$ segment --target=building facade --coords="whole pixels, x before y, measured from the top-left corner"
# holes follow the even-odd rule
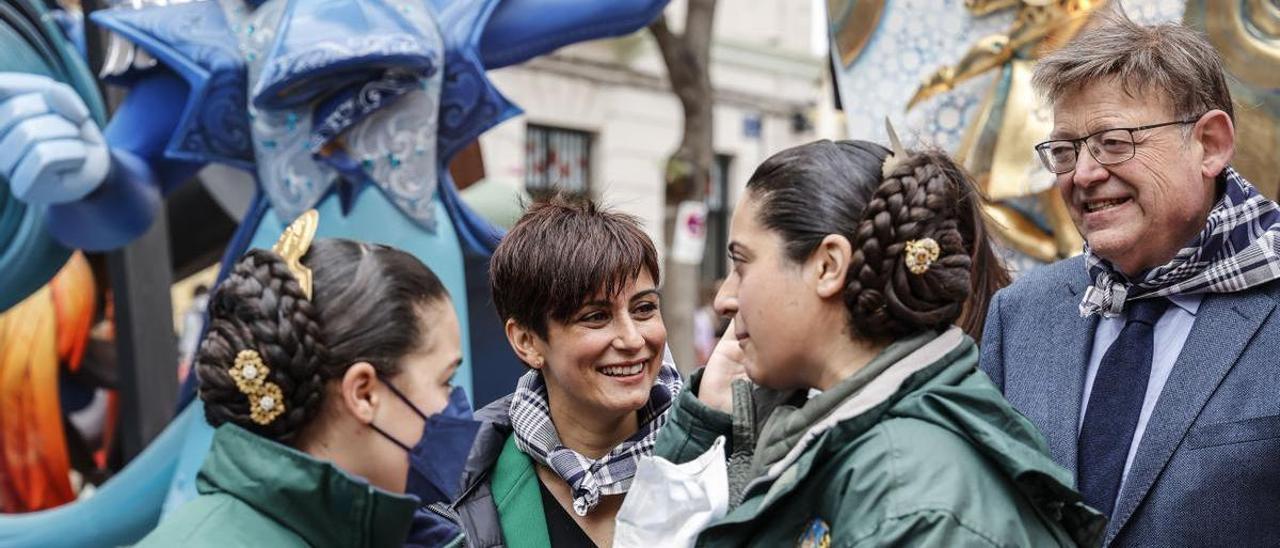
[[[526,112],[488,132],[480,139],[487,177],[520,181],[531,194],[552,187],[585,193],[603,203],[641,218],[654,242],[663,242],[664,215],[663,174],[666,160],[679,144],[683,115],[677,98],[671,93],[657,44],[646,30],[626,37],[572,46],[521,65],[490,73],[498,88]],[[822,117],[821,110],[830,108],[831,94],[825,54],[811,51],[813,3],[793,0],[719,0],[711,56],[711,77],[715,93],[714,126],[715,173],[706,194],[708,203],[707,254],[702,277],[709,282],[725,274],[724,239],[732,206],[753,169],[773,152],[818,138],[814,122]],[[676,0],[666,9],[672,29],[681,33],[684,2]]]

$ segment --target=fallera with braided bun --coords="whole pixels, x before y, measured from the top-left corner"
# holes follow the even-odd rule
[[[969,193],[966,178],[957,178],[943,166],[952,165],[944,155],[918,154],[906,158],[876,189],[862,216],[852,242],[854,253],[850,264],[846,302],[851,312],[851,320],[857,331],[870,337],[894,337],[947,326],[955,321],[971,291],[972,259],[959,228],[958,214]],[[909,271],[904,251],[909,242],[931,238],[940,247],[939,255],[920,275]]]
[[[209,324],[196,358],[196,371],[200,381],[200,396],[205,404],[206,419],[215,426],[230,422],[273,440],[289,443],[315,415],[322,397],[323,379],[321,369],[329,360],[319,313],[305,295],[284,261],[273,252],[256,249],[250,251],[238,261],[225,281],[214,291],[209,304]],[[256,350],[270,370],[267,380],[281,386],[286,412],[264,426],[251,419],[251,403],[230,373],[241,350]]]
[[[393,248],[338,239],[316,239],[302,261],[313,270],[315,292],[309,300],[284,260],[271,250],[253,249],[244,255],[210,298],[209,326],[196,358],[196,372],[201,382],[200,397],[205,402],[206,418],[214,427],[229,422],[276,441],[291,443],[315,419],[327,381],[340,378],[348,366],[362,361],[371,364],[382,378],[392,378],[401,371],[401,359],[420,345],[427,325],[421,320],[426,306],[449,300],[442,282],[415,257]],[[252,420],[250,402],[230,373],[240,350],[256,350],[271,370],[266,380],[278,384],[284,396],[285,413],[264,426]]]
[[[760,223],[781,236],[789,258],[799,263],[809,256],[827,234],[841,234],[851,242],[853,253],[848,272],[845,297],[850,323],[863,338],[885,339],[957,323],[974,339],[980,338],[989,298],[1009,281],[1009,275],[994,252],[983,223],[979,193],[965,173],[945,154],[932,151],[916,152],[901,160],[887,178],[879,169],[891,152],[886,148],[870,142],[822,140],[783,151],[766,160],[747,182],[747,190],[760,201]],[[911,275],[902,251],[907,242],[930,237],[940,245],[940,256],[923,275]]]
[[[807,544],[826,546],[1095,546],[1105,520],[1079,502],[1070,472],[1055,464],[1031,422],[1013,409],[978,366],[978,348],[966,330],[980,331],[987,296],[1006,277],[989,245],[979,212],[979,196],[963,172],[943,153],[899,151],[885,169],[891,151],[873,143],[819,141],[779,152],[758,167],[734,211],[728,248],[734,267],[716,298],[717,311],[733,317],[733,335],[724,338],[675,404],[653,454],[678,464],[705,458],[719,440],[732,440],[726,463],[730,505],[727,515],[705,525],[686,543],[712,547]],[[665,520],[661,507],[690,507],[682,500],[660,498],[649,503],[659,514],[645,516],[646,523]]]
[[[408,538],[457,538],[457,528],[425,507],[448,498],[450,485],[433,477],[457,477],[471,443],[462,427],[469,412],[464,393],[453,390],[449,381],[462,359],[461,328],[445,286],[423,263],[405,252],[384,246],[337,239],[312,239],[316,216],[304,216],[310,229],[290,232],[288,242],[276,251],[253,249],[241,257],[210,296],[208,327],[194,361],[205,417],[216,429],[196,484],[199,495],[168,515],[140,545],[317,546],[402,546]],[[298,279],[311,279],[310,296]],[[435,450],[426,458],[420,448]]]

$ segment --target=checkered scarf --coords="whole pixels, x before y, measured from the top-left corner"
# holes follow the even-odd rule
[[[1136,283],[1130,281],[1109,263],[1092,252],[1086,243],[1085,252],[1086,265],[1094,283],[1086,291],[1079,308],[1082,318],[1100,312],[1105,318],[1120,315],[1127,301],[1150,297],[1161,297],[1183,294],[1236,292],[1280,278],[1280,206],[1258,193],[1255,188],[1232,168],[1227,167],[1219,179],[1225,183],[1225,195],[1211,210],[1205,228],[1169,262],[1146,273]]]
[[[564,446],[561,442],[550,415],[545,382],[539,370],[529,371],[520,378],[511,405],[509,414],[516,438],[517,447],[536,461],[548,467],[571,486],[574,510],[580,516],[585,516],[596,506],[601,495],[614,495],[628,492],[639,457],[651,455],[658,431],[665,422],[667,412],[682,386],[681,378],[667,353],[647,403],[637,411],[639,428],[637,432],[598,460],[588,458]]]

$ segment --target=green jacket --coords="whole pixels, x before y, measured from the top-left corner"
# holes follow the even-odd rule
[[[470,453],[461,482],[462,488],[459,496],[452,506],[465,537],[465,546],[473,548],[538,548],[551,546],[539,481],[533,460],[517,447],[509,416],[512,396],[510,395],[481,408],[475,415],[483,424]],[[449,546],[460,546],[464,543],[460,540]]]
[[[140,542],[139,546],[188,546],[192,547],[265,546],[366,547],[401,546],[407,537],[416,505],[416,498],[383,491],[327,462],[249,432],[232,424],[226,424],[216,429],[211,450],[197,478],[198,496],[164,518],[156,529]]]
[[[735,390],[734,416],[708,408],[695,398],[700,375],[680,397],[657,443],[656,454],[681,464],[706,451],[718,436],[727,437],[731,483],[731,508],[725,517],[712,523],[699,537],[698,546],[788,546],[792,545],[833,546],[1042,546],[1097,545],[1105,519],[1081,503],[1069,472],[1050,461],[1043,439],[1027,419],[1011,408],[984,374],[976,370],[978,355],[975,343],[956,328],[941,334],[929,333],[894,343],[855,375],[810,400],[778,398],[775,392]]]

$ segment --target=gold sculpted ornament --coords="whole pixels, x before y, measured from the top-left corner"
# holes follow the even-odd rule
[[[262,384],[270,370],[262,360],[260,354],[254,350],[241,350],[235,359],[234,366],[228,371],[235,381],[238,389],[245,394],[249,394]]]
[[[904,260],[910,272],[916,275],[922,275],[928,271],[932,263],[939,258],[941,250],[939,245],[934,239],[925,237],[924,239],[907,241],[904,248]]]
[[[277,254],[281,256],[290,270],[301,286],[305,295],[310,299],[312,295],[312,271],[301,263],[301,259],[307,252],[314,238],[318,225],[319,216],[317,211],[313,209],[305,212],[286,228],[272,249]]]
[[[977,40],[955,64],[939,68],[920,85],[908,104],[909,109],[934,96],[951,91],[964,82],[994,71],[998,85],[993,84],[970,121],[958,148],[952,152],[959,163],[974,177],[985,196],[983,210],[994,221],[990,225],[1003,241],[1021,253],[1042,262],[1049,262],[1081,252],[1083,242],[1067,214],[1065,206],[1054,187],[1043,188],[1052,179],[1041,170],[1028,149],[1052,130],[1050,115],[1043,109],[1031,85],[1032,69],[1036,60],[1073,38],[1090,18],[1108,0],[965,0],[970,15],[978,17],[1009,9],[1016,9],[1013,22],[1005,32],[986,36]],[[1049,230],[1005,201],[1032,195]]]
[[[251,419],[256,423],[264,426],[269,424],[285,411],[285,406],[281,389],[274,383],[267,382],[254,394],[249,396],[251,405]]]
[[[266,380],[270,370],[256,350],[247,349],[239,352],[229,373],[235,382],[237,387],[249,399],[251,420],[260,425],[268,425],[285,411],[283,393],[279,386]]]

